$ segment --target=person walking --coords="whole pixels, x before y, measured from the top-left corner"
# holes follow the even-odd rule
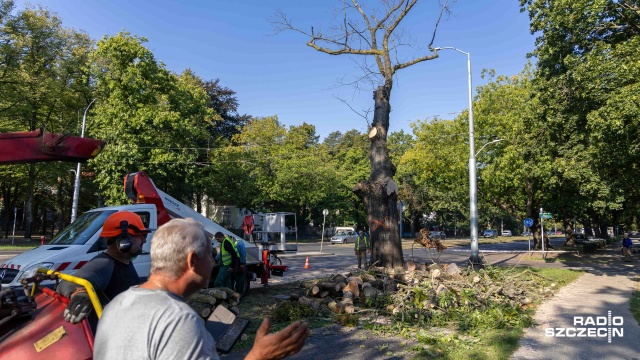
[[[135,286],[120,294],[107,305],[100,321],[95,339],[93,356],[95,360],[146,359],[150,360],[197,359],[219,360],[214,339],[206,329],[203,319],[184,300],[207,286],[215,261],[212,254],[213,249],[202,224],[192,219],[173,219],[155,231],[151,246],[151,269],[148,281],[139,286]],[[309,333],[308,325],[298,320],[277,333],[269,333],[270,321],[266,317],[256,332],[254,344],[245,359],[279,359],[298,353],[302,348]]]
[[[233,288],[233,277],[235,273],[239,272],[240,261],[235,241],[228,236],[226,236],[221,232],[217,232],[213,237],[221,244],[220,248],[221,262],[218,274],[214,283],[214,287],[222,287]]]
[[[246,268],[246,251],[244,241],[239,239],[235,239],[235,243],[237,251],[239,258],[239,267],[238,271],[234,275],[235,287],[235,291],[239,293],[243,296],[245,295],[247,277]]]
[[[142,246],[146,241],[146,237],[152,230],[146,228],[138,215],[128,211],[119,211],[106,218],[100,235],[106,242],[107,248],[106,252],[100,253],[72,275],[89,281],[94,288],[103,306],[116,296],[134,285],[140,284],[140,279],[131,261],[142,252]],[[93,312],[93,306],[85,287],[66,281],[62,281],[56,288],[56,292],[70,299],[69,303],[63,314],[66,321],[77,324]],[[91,315],[90,320],[91,328],[95,331],[97,324],[97,317]]]
[[[624,255],[624,260],[625,262],[629,262],[632,260],[631,255],[632,240],[630,239],[629,234],[630,233],[624,233],[624,237],[622,243],[622,248]]]
[[[355,242],[354,250],[357,257],[358,263],[358,268],[361,269],[362,263],[366,268],[367,264],[367,253],[370,252],[370,248],[371,246],[368,238],[361,229],[359,235]]]

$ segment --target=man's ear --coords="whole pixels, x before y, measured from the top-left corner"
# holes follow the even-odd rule
[[[195,269],[196,265],[197,256],[194,251],[190,252],[189,253],[187,257],[187,270],[190,269]]]

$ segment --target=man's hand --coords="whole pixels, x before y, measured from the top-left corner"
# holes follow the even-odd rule
[[[245,358],[245,360],[280,359],[298,353],[304,345],[306,339],[310,332],[308,328],[308,324],[300,321],[296,321],[284,329],[276,333],[269,334],[270,320],[265,318],[256,333],[254,344],[250,352]]]
[[[85,289],[81,288],[76,290],[71,294],[69,303],[63,314],[65,320],[72,323],[76,323],[80,322],[87,317],[87,316],[93,309],[93,307],[89,296]]]

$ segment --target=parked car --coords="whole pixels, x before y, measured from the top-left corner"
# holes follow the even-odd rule
[[[503,230],[501,234],[504,237],[510,237],[512,236],[512,232],[509,230]]]
[[[433,239],[446,240],[446,235],[444,231],[430,231],[429,236]]]
[[[498,233],[497,231],[498,230],[488,229],[483,232],[483,237],[486,238],[493,238],[497,237]]]
[[[342,244],[355,243],[356,238],[357,240],[358,234],[354,231],[356,230],[338,230],[335,235],[331,238],[330,243],[335,244]]]
[[[520,235],[523,236],[531,236],[533,235],[531,231],[525,231]]]

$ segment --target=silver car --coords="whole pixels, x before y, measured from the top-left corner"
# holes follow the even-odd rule
[[[430,231],[429,236],[432,239],[446,240],[446,236],[444,231]]]
[[[333,244],[342,244],[355,243],[356,238],[357,240],[358,234],[354,231],[339,231],[331,238],[330,242]]]

